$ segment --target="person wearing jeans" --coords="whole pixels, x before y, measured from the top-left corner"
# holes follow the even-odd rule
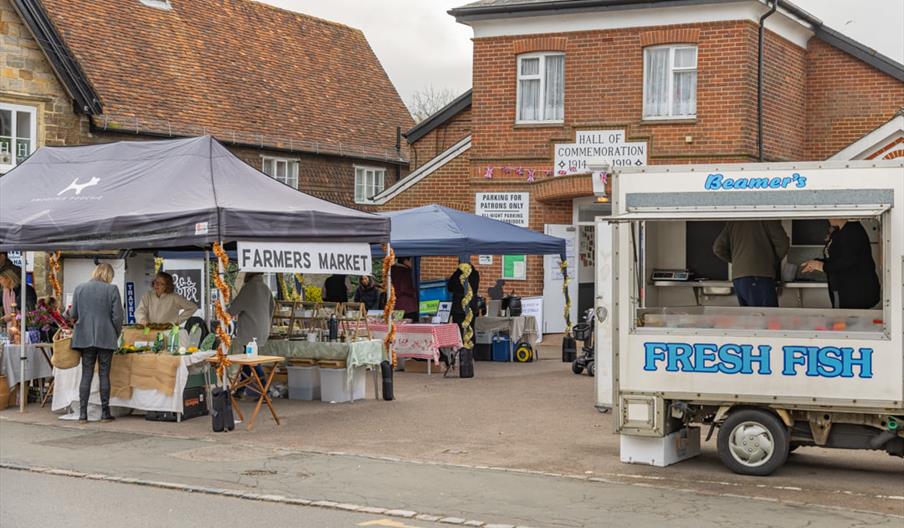
[[[79,390],[79,422],[87,422],[88,416],[87,409],[96,363],[98,368],[102,412],[101,421],[108,422],[114,420],[110,411],[110,371],[113,353],[118,347],[118,342],[123,322],[123,306],[118,288],[111,284],[114,274],[113,267],[106,263],[101,263],[95,268],[91,280],[76,287],[69,312],[75,323],[71,347],[81,352],[82,375]]]
[[[732,265],[733,284],[740,306],[767,307],[778,307],[777,286],[778,272],[781,260],[785,257],[790,245],[788,236],[778,219],[767,221],[735,221],[726,223],[713,245],[715,255]]]

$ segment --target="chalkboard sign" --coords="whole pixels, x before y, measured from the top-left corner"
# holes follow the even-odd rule
[[[173,278],[176,293],[199,306],[201,305],[200,293],[201,291],[201,269],[183,269],[173,270],[171,269],[166,271],[171,274]]]
[[[686,225],[686,267],[698,278],[704,278],[712,280],[729,280],[728,263],[720,259],[713,253],[712,246],[724,226],[724,222],[718,221],[688,221]]]
[[[829,224],[827,220],[821,219],[815,220],[792,220],[791,244],[797,246],[824,246],[827,235],[829,231]]]

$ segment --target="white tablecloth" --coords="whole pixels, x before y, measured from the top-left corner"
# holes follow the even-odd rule
[[[29,381],[35,379],[48,378],[53,375],[52,369],[46,360],[38,346],[31,344],[27,344],[25,348],[27,356],[25,374],[25,381]],[[0,372],[7,377],[7,381],[10,387],[19,383],[20,369],[20,344],[8,344],[3,348],[2,359],[0,363]],[[48,354],[52,353],[49,348],[48,344]]]
[[[188,379],[188,366],[204,363],[208,358],[215,355],[215,351],[203,351],[184,356],[177,370],[175,390],[172,395],[155,390],[133,388],[131,398],[123,399],[112,397],[110,403],[111,407],[122,407],[146,411],[183,412],[183,401],[182,394]],[[81,380],[82,367],[79,365],[74,368],[62,370],[54,368],[53,373],[55,380],[53,399],[51,409],[55,411],[68,409],[71,405],[75,411],[79,405],[79,387]],[[99,378],[95,373],[92,383],[89,399],[90,404],[100,405]]]

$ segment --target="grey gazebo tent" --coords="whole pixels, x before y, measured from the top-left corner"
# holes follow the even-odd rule
[[[0,179],[0,250],[134,249],[145,248],[204,247],[218,241],[250,240],[388,242],[390,221],[383,217],[350,209],[290,189],[241,161],[210,136],[185,139],[141,142],[124,142],[78,147],[44,147]]]
[[[215,242],[255,241],[388,243],[391,222],[387,218],[346,208],[293,190],[242,162],[210,136],[196,138],[141,142],[124,142],[78,147],[43,147],[0,179],[0,250],[64,250],[210,247]],[[24,337],[20,359],[23,374],[26,363]],[[23,265],[23,299],[25,285]]]

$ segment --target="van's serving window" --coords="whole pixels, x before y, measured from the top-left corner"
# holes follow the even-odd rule
[[[689,328],[704,332],[737,331],[771,333],[775,332],[842,335],[866,333],[887,333],[887,315],[882,308],[889,293],[882,283],[887,280],[883,267],[888,261],[883,243],[883,221],[888,222],[889,213],[881,213],[877,216],[849,218],[849,229],[838,227],[842,220],[832,220],[833,226],[825,219],[771,218],[772,231],[741,231],[747,239],[732,240],[734,255],[746,253],[751,259],[773,250],[759,247],[771,238],[785,237],[780,257],[766,265],[754,266],[744,262],[727,262],[715,254],[725,252],[724,220],[648,220],[628,223],[624,227],[636,230],[638,236],[632,237],[639,258],[632,260],[632,275],[643,289],[634,295],[636,316],[634,322],[636,330],[662,332]],[[859,254],[858,271],[828,273],[838,281],[850,281],[851,273],[875,275],[863,280],[865,292],[871,280],[877,290],[875,294],[861,296],[870,306],[850,306],[850,297],[840,300],[837,293],[831,293],[825,272],[803,270],[805,263],[822,258],[833,251],[831,240],[840,241],[839,228],[847,234],[856,231],[865,253]],[[774,300],[760,300],[744,289],[753,287],[763,292],[763,282],[774,284]],[[865,270],[863,264],[871,259],[874,270]],[[753,281],[735,281],[745,276],[754,276]],[[747,226],[762,224],[755,216]],[[722,234],[721,250],[713,245]]]

